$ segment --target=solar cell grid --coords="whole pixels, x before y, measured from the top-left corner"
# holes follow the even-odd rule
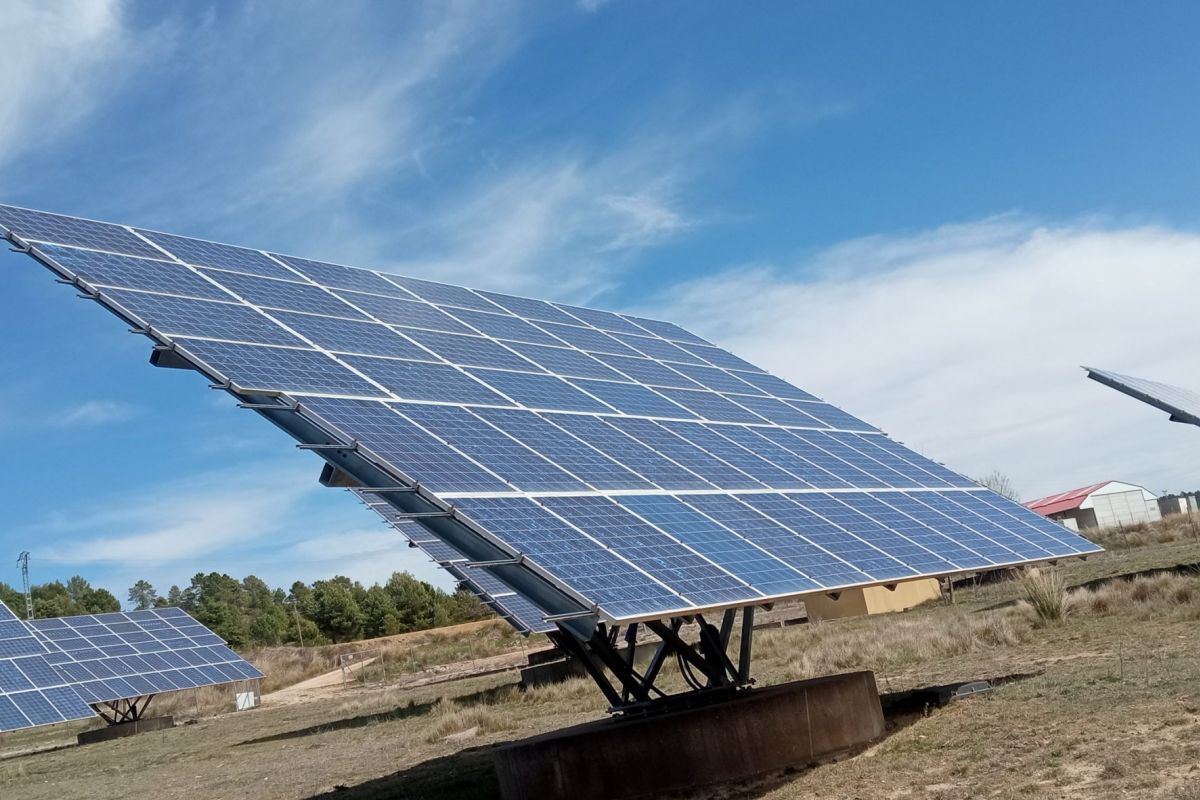
[[[223,273],[218,271],[200,270],[207,276],[227,288],[248,303],[266,308],[286,310],[363,320],[367,318],[365,314],[353,308],[330,293],[318,287],[298,282],[268,279],[234,273]]]
[[[541,368],[489,338],[473,335],[465,335],[401,328],[401,332],[445,360],[455,364],[467,366],[487,366],[506,369],[542,372]]]
[[[755,386],[741,380],[729,372],[714,367],[679,364],[676,369],[704,387],[717,392],[744,395],[763,395],[762,391]]]
[[[387,394],[324,354],[313,350],[274,347],[184,338],[177,338],[176,342],[183,350],[241,388],[283,392],[351,395],[365,397],[383,397]]]
[[[673,323],[628,315],[621,315],[625,319],[634,323],[638,326],[662,338],[677,342],[685,342],[704,345],[710,344],[707,341],[678,326]]]
[[[0,226],[27,241],[35,241],[92,248],[116,253],[154,258],[161,258],[163,254],[156,248],[121,226],[13,207],[0,205]]]
[[[555,376],[477,368],[468,368],[469,373],[520,405],[533,408],[595,412],[612,410],[609,406],[582,392],[567,382]]]
[[[472,330],[444,312],[433,306],[414,299],[405,299],[341,290],[334,292],[340,298],[385,323],[452,333],[471,334]]]
[[[492,312],[500,311],[499,307],[468,289],[456,286],[386,273],[382,276],[389,281],[402,287],[418,297],[436,304]]]
[[[479,332],[498,339],[538,344],[563,346],[563,342],[524,320],[500,313],[485,313],[453,308],[446,311]]]
[[[546,302],[529,298],[525,298],[483,291],[477,293],[486,298],[502,308],[517,316],[541,322],[580,324],[577,319]]]
[[[612,335],[623,344],[634,350],[637,354],[658,360],[681,364],[701,365],[705,363],[702,359],[676,345],[662,339],[641,335],[629,335],[617,333]]]
[[[583,415],[547,414],[544,418],[661,488],[668,489],[713,489],[711,484],[663,455],[617,429],[598,417]]]
[[[592,353],[602,353],[631,356],[638,356],[638,352],[626,346],[608,334],[592,328],[581,327],[577,324],[561,324],[538,321],[536,325],[564,342],[585,351]]]
[[[138,230],[139,234],[150,240],[182,261],[192,265],[242,272],[264,277],[294,279],[295,274],[260,252],[244,248],[173,235],[143,230]]]
[[[509,346],[545,370],[565,377],[596,378],[619,381],[627,380],[624,376],[606,366],[595,358],[575,349],[514,342]]]
[[[402,399],[500,405],[512,405],[508,401],[455,367],[444,364],[360,356],[345,356],[343,360]]]
[[[650,388],[634,384],[575,378],[571,380],[573,384],[620,412],[631,415],[682,419],[695,418],[695,414],[664,397]]]
[[[273,311],[272,316],[319,347],[338,353],[371,355],[420,360],[435,360],[434,356],[387,326],[378,323],[291,312]]]
[[[350,290],[397,297],[412,300],[413,294],[371,271],[353,268],[289,256],[274,256],[316,283],[332,288]]]
[[[106,289],[102,292],[111,300],[160,333],[171,335],[223,339],[241,342],[301,346],[305,343],[256,310],[242,304],[185,298],[135,291]]]
[[[39,245],[39,250],[56,263],[78,276],[90,285],[98,287],[117,287],[207,299],[232,300],[230,295],[186,266],[167,261],[161,261],[53,245]]]

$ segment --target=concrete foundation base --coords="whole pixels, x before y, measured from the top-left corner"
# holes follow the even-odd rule
[[[77,735],[78,744],[83,745],[121,738],[147,732],[166,729],[174,727],[173,719],[170,715],[143,719],[131,722],[121,723],[83,732]]]
[[[873,673],[863,671],[752,690],[708,706],[634,718],[613,718],[561,730],[512,744],[497,751],[496,764],[502,797],[506,800],[544,800],[551,797],[569,797],[573,800],[612,800],[652,796],[713,786],[790,768],[803,767],[846,754],[884,735],[884,721]]]

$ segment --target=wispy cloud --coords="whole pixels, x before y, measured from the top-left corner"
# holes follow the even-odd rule
[[[927,231],[850,241],[793,264],[748,264],[678,287],[647,313],[685,322],[733,350],[883,426],[897,436],[972,475],[1000,468],[1030,497],[1107,478],[1145,482],[1153,488],[1194,486],[1200,476],[1194,466],[1195,433],[1084,379],[1079,364],[1104,365],[1129,373],[1200,387],[1189,347],[1200,335],[1200,321],[1186,290],[1200,258],[1200,234],[1149,226],[1134,227],[1097,219],[1050,225],[1018,214]]]
[[[136,407],[123,402],[94,400],[85,402],[67,410],[55,419],[56,424],[62,427],[91,426],[120,423],[127,421],[137,416],[140,410]]]
[[[5,99],[0,107],[0,168],[35,147],[45,147],[76,128],[121,87],[139,63],[165,47],[171,39],[165,30],[134,32],[128,24],[125,3],[120,0],[64,0],[50,4],[36,0],[11,0],[4,5],[5,44],[4,57],[0,59],[0,95]]]
[[[202,474],[153,486],[133,497],[112,498],[106,509],[64,509],[25,533],[44,541],[38,556],[52,562],[72,564],[138,564],[153,568],[188,561],[234,546],[278,534],[301,522],[294,511],[302,498],[321,489],[312,479],[311,471],[281,470],[271,463],[260,463],[211,474]],[[246,475],[260,476],[248,481]]]

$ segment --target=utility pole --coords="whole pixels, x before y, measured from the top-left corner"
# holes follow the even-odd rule
[[[294,618],[296,624],[299,642],[300,646],[303,648],[304,646],[302,630],[298,613],[296,600],[294,597],[290,599],[290,605],[292,606]]]
[[[26,608],[26,620],[33,620],[33,606],[31,596],[31,589],[29,576],[28,565],[30,555],[29,551],[22,551],[18,557],[18,563],[21,567]]]

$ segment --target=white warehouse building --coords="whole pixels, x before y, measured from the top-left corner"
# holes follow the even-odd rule
[[[1025,503],[1027,507],[1076,531],[1157,521],[1161,518],[1157,495],[1141,486],[1115,481],[1107,481],[1100,483],[1045,497]]]

